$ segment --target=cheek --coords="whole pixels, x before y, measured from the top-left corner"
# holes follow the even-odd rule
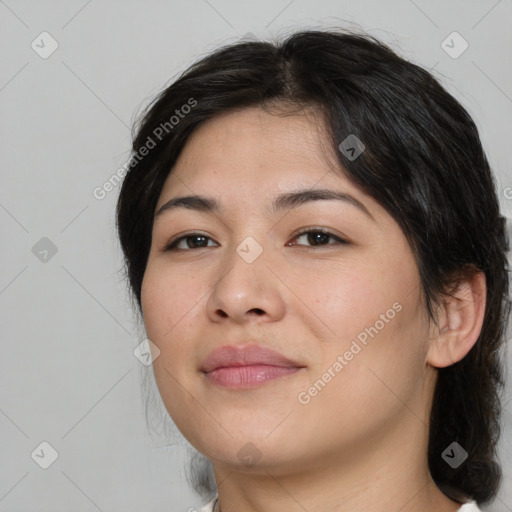
[[[370,398],[375,390],[371,385],[373,379],[378,388],[383,386],[371,370],[402,392],[407,393],[407,387],[412,386],[424,368],[428,344],[428,322],[425,315],[420,278],[412,253],[405,251],[397,251],[370,261],[364,260],[365,265],[354,264],[340,269],[335,269],[328,275],[324,274],[321,279],[307,278],[308,285],[300,289],[310,302],[315,313],[329,329],[329,336],[322,336],[322,367],[316,370],[326,371],[336,361],[338,356],[346,354],[347,364],[336,379],[340,386],[339,391],[350,389],[362,391],[367,389]]]
[[[311,399],[311,411],[307,405],[303,412],[321,415],[335,438],[342,431],[347,439],[356,438],[365,430],[367,435],[377,434],[381,425],[403,410],[405,404],[415,404],[421,392],[426,352],[426,330],[422,318],[417,312],[416,296],[412,294],[407,301],[383,310],[385,321],[373,314],[368,303],[366,324],[350,325],[354,335],[343,335],[341,320],[338,324],[342,333],[332,345],[323,345],[323,361],[311,375],[311,385],[319,390],[317,397]]]
[[[170,349],[173,340],[187,332],[186,326],[197,313],[204,301],[200,300],[205,292],[199,278],[193,275],[188,275],[183,272],[179,273],[162,265],[150,264],[146,270],[142,284],[141,295],[141,300],[144,323],[148,337],[152,341],[159,347],[163,354]]]
[[[418,289],[392,304],[393,296],[388,297],[390,304],[386,303],[384,308],[373,316],[355,339],[361,350],[347,367],[346,376],[355,392],[362,390],[362,396],[369,409],[375,408],[385,414],[386,408],[399,410],[403,403],[413,403],[421,389],[425,368],[425,361],[428,348],[428,327],[421,309],[421,297]],[[364,344],[358,341],[363,338]]]
[[[379,316],[391,309],[389,316],[394,315],[393,305],[401,295],[397,282],[388,282],[384,273],[375,271],[370,265],[344,265],[333,265],[311,270],[300,275],[293,275],[287,283],[299,300],[295,302],[302,311],[298,318],[311,318],[310,327],[318,326],[314,333],[324,341],[344,344],[348,340],[352,339],[379,320]]]
[[[196,362],[193,356],[197,348],[198,340],[196,335],[200,312],[204,310],[204,300],[199,300],[206,294],[201,282],[205,281],[182,271],[178,273],[163,265],[159,265],[152,261],[147,267],[142,284],[141,301],[144,324],[148,338],[159,348],[160,352],[152,366],[159,392],[170,415],[179,427],[186,424],[198,412],[190,405],[188,395],[183,389],[192,389],[192,380],[197,373]]]

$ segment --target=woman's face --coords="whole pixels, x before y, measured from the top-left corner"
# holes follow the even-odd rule
[[[153,365],[158,386],[168,412],[187,440],[216,464],[232,467],[274,468],[274,472],[290,470],[306,462],[312,467],[331,461],[353,461],[384,443],[390,450],[425,435],[433,383],[426,360],[429,329],[417,266],[410,248],[399,226],[379,204],[356,188],[339,170],[335,171],[324,156],[329,142],[319,123],[304,115],[274,116],[254,107],[216,117],[195,130],[165,182],[156,211],[173,198],[196,195],[217,203],[217,210],[197,201],[164,209],[155,219],[150,253],[142,287],[142,307],[147,336],[161,350]],[[226,345],[240,346],[256,344],[277,351],[296,364],[296,368],[283,371],[272,380],[252,381],[245,387],[228,387],[201,370],[210,351]],[[321,191],[344,195],[340,198],[320,199],[305,195],[286,200],[290,193]],[[239,370],[218,371],[219,379],[235,379]],[[256,380],[269,369],[253,367],[250,371]],[[178,238],[173,250],[165,249]]]

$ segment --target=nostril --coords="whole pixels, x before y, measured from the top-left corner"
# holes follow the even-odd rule
[[[265,314],[264,313],[264,311],[262,309],[258,308],[254,308],[249,311],[250,312],[254,312],[259,315]]]

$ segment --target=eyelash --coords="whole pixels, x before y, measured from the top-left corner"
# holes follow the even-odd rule
[[[312,245],[303,247],[308,247],[312,248],[323,247],[331,245],[348,245],[351,243],[323,228],[308,228],[302,231],[301,231],[294,236],[293,240],[309,233],[321,233],[337,241],[337,244],[329,243],[316,246]],[[198,236],[211,240],[211,238],[204,234],[199,232],[191,232],[193,233],[186,234],[172,240],[165,246],[164,250],[165,252],[178,251],[188,251],[206,248],[211,246],[182,249],[176,247],[181,241]],[[291,244],[294,245],[303,245],[301,244]]]

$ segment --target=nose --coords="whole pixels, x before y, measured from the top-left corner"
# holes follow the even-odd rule
[[[234,250],[224,258],[222,263],[217,267],[219,277],[212,288],[206,304],[206,308],[209,319],[217,323],[232,322],[239,324],[250,322],[265,322],[276,321],[283,317],[285,309],[282,284],[277,276],[276,265],[269,266],[270,258],[266,257],[269,249],[262,252],[254,261],[244,259],[238,252]]]

